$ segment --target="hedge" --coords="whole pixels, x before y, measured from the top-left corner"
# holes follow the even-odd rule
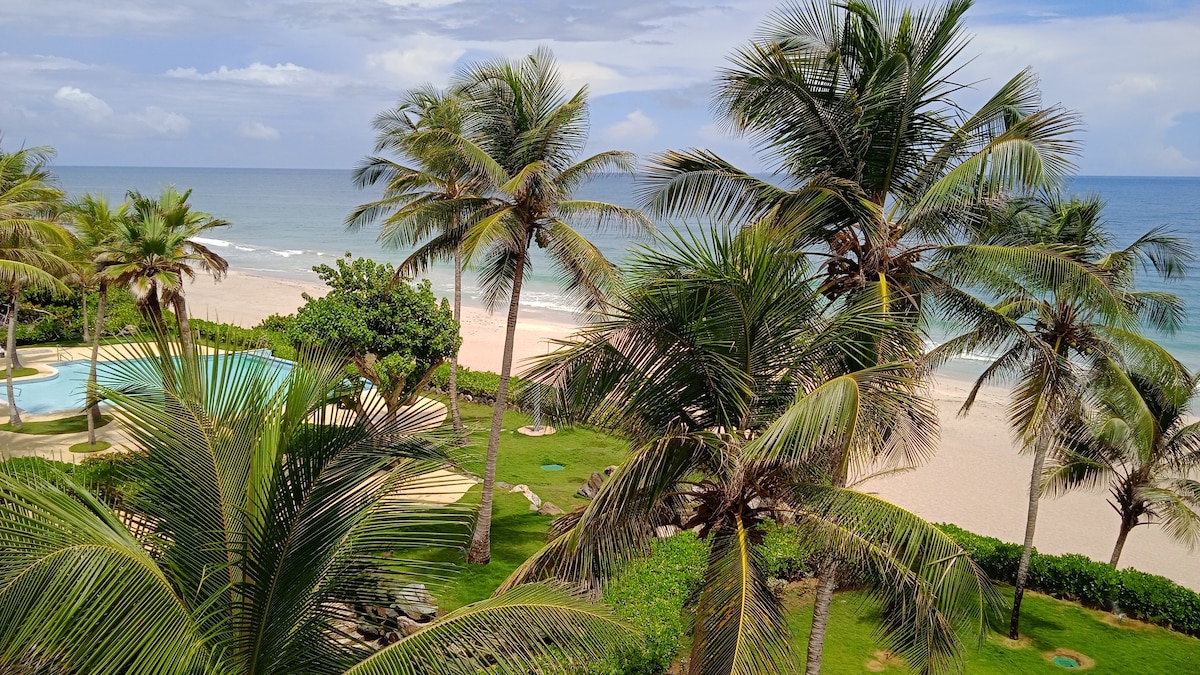
[[[1054,555],[1040,554],[1035,550],[1031,558],[1028,588],[1062,599],[1077,601],[1086,606],[1117,612],[1200,638],[1200,594],[1161,576],[1149,574],[1130,568],[1117,570],[1104,563],[1076,554]],[[992,579],[1005,583],[1013,583],[1021,553],[1021,545],[972,533],[950,524],[939,524],[939,528],[953,538]]]
[[[460,365],[458,369],[457,389],[460,396],[468,396],[482,403],[494,402],[499,385],[499,374],[489,371],[476,371]],[[532,382],[523,378],[511,376],[508,398],[516,406],[520,406]],[[429,387],[444,392],[448,392],[450,367],[448,363],[443,363],[435,369],[429,382]]]

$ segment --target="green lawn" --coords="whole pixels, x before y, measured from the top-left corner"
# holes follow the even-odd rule
[[[35,368],[27,367],[21,367],[13,371],[13,377],[16,378],[26,377],[38,374],[39,371]],[[7,378],[8,374],[8,368],[0,369],[0,378]]]
[[[68,449],[70,452],[84,454],[99,452],[110,448],[111,444],[105,441],[100,440],[94,444],[90,444],[85,441],[77,444],[71,445]]]
[[[544,500],[549,500],[567,512],[587,502],[573,494],[594,472],[621,461],[628,451],[626,441],[583,428],[562,429],[553,435],[534,438],[517,434],[515,429],[532,423],[528,416],[511,411],[506,413],[498,459],[497,480],[513,484],[526,484]],[[494,504],[492,538],[492,562],[486,566],[465,566],[451,584],[439,593],[440,605],[443,609],[452,609],[490,596],[496,587],[519,565],[543,545],[547,528],[552,519],[530,510],[528,500],[522,495],[498,490]],[[462,407],[464,422],[472,432],[472,442],[462,463],[465,468],[478,475],[482,475],[492,409],[487,406],[463,402]],[[475,486],[461,503],[475,505],[479,503],[481,489]],[[566,469],[552,472],[541,470],[541,464],[561,463]]]
[[[15,429],[8,423],[0,424],[0,431],[11,432],[34,435],[51,435],[77,433],[87,431],[87,419],[85,413],[74,416],[45,421],[24,422],[19,429]],[[112,419],[107,416],[102,416],[100,427],[108,424]]]
[[[969,646],[965,658],[965,672],[971,675],[1061,673],[1068,669],[1049,663],[1046,654],[1056,649],[1069,649],[1094,659],[1096,665],[1087,672],[1097,674],[1163,674],[1193,672],[1200,661],[1200,640],[1138,622],[1128,622],[1128,627],[1117,627],[1101,621],[1105,614],[1035,593],[1027,593],[1022,609],[1022,629],[1028,637],[1019,644],[1009,641],[1004,634],[993,632],[981,647]],[[826,643],[823,672],[834,674],[877,672],[901,674],[913,672],[900,661],[882,658],[881,648],[872,636],[876,625],[869,599],[862,592],[844,592],[835,596]],[[802,660],[810,627],[812,600],[808,597],[790,602],[789,620],[792,626],[797,653]],[[1002,618],[1006,630],[1007,614]]]

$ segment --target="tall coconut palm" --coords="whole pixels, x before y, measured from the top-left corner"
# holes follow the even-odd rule
[[[138,487],[114,506],[71,478],[45,467],[0,466],[0,624],[0,669],[22,671],[22,664],[107,675],[296,673],[370,675],[400,672],[456,675],[484,671],[569,673],[578,663],[601,657],[615,639],[630,639],[631,633],[601,608],[546,586],[533,586],[450,613],[381,651],[362,641],[353,625],[374,620],[360,607],[390,604],[413,583],[442,583],[449,567],[428,561],[427,551],[462,546],[469,509],[428,504],[404,491],[437,489],[429,471],[448,467],[444,451],[451,437],[421,430],[438,424],[424,412],[406,413],[387,423],[350,423],[328,403],[343,376],[338,358],[308,358],[285,374],[277,363],[220,350],[205,361],[169,342],[172,359],[144,358],[149,351],[131,348],[128,360],[114,362],[114,388],[103,390],[137,454],[129,475]]]
[[[155,198],[133,191],[129,193],[130,209],[125,223],[118,227],[112,241],[105,246],[103,256],[113,282],[129,286],[139,306],[157,333],[165,334],[166,328],[163,322],[162,305],[167,303],[174,311],[183,347],[192,350],[192,340],[184,291],[184,279],[195,278],[194,266],[220,280],[228,270],[228,261],[196,239],[212,228],[230,226],[229,222],[192,209],[187,201],[192,191],[179,192],[172,186],[168,186]]]
[[[1112,371],[1095,384],[1097,405],[1076,427],[1079,435],[1069,435],[1063,449],[1054,457],[1045,477],[1045,489],[1051,496],[1075,489],[1108,488],[1109,503],[1120,518],[1118,534],[1109,563],[1116,569],[1129,533],[1137,526],[1160,525],[1173,538],[1192,548],[1200,541],[1200,483],[1192,477],[1200,466],[1200,423],[1189,422],[1188,415],[1200,377],[1179,377],[1177,373],[1142,373],[1119,371]]]
[[[781,238],[824,259],[822,289],[830,298],[881,290],[887,310],[906,316],[913,326],[944,314],[956,315],[976,302],[962,290],[962,280],[979,271],[1033,268],[1084,279],[1086,273],[1044,249],[975,245],[964,238],[1011,194],[1058,183],[1070,167],[1076,117],[1063,109],[1042,107],[1035,75],[1025,70],[1002,85],[975,113],[967,113],[954,100],[964,87],[954,79],[963,62],[959,58],[968,41],[962,22],[971,0],[953,0],[916,9],[883,0],[843,3],[798,0],[784,5],[763,26],[757,39],[737,52],[719,78],[713,106],[729,129],[750,139],[775,180],[765,182],[707,150],[670,151],[653,158],[643,185],[642,198],[651,214],[751,223],[774,229]],[[809,650],[816,655],[824,634],[813,631]],[[812,658],[809,673],[819,671],[819,659]]]
[[[988,289],[1002,299],[990,306],[978,305],[974,310],[974,328],[934,349],[928,357],[935,366],[955,357],[975,353],[997,354],[975,383],[962,408],[963,415],[970,410],[980,389],[986,384],[1008,380],[1014,381],[1008,419],[1022,447],[1033,454],[1023,551],[1016,578],[1009,638],[1018,639],[1020,612],[1031,557],[1046,458],[1060,439],[1058,430],[1068,423],[1091,381],[1124,368],[1150,372],[1179,373],[1183,367],[1158,345],[1138,332],[1142,326],[1171,332],[1182,323],[1182,305],[1173,294],[1134,290],[1134,276],[1139,269],[1152,270],[1167,280],[1181,277],[1191,256],[1190,245],[1157,227],[1120,250],[1107,250],[1113,239],[1100,218],[1099,201],[1050,197],[1016,205],[984,235],[1001,244],[1015,240],[1049,248],[1094,270],[1093,278],[1102,282],[1083,286],[1057,277],[1034,274],[1013,277],[999,271],[988,280]]]
[[[730,129],[749,138],[780,184],[764,181],[705,150],[672,151],[654,157],[641,193],[649,210],[655,214],[762,223],[782,229],[781,236],[825,259],[823,290],[833,298],[881,281],[891,309],[908,311],[930,301],[951,312],[963,298],[938,270],[1054,263],[1044,252],[975,247],[963,250],[961,238],[1012,194],[1058,183],[1070,167],[1076,117],[1063,109],[1042,107],[1036,77],[1025,70],[1007,82],[975,113],[965,114],[954,98],[965,87],[954,80],[963,62],[959,57],[970,39],[963,32],[963,16],[973,2],[956,0],[915,9],[883,0],[837,3],[816,1],[787,3],[764,24],[758,39],[736,53],[720,76],[713,106]]]
[[[20,365],[16,347],[16,332],[19,294],[23,288],[38,288],[59,291],[68,290],[60,279],[69,272],[70,266],[58,253],[69,241],[69,236],[57,221],[63,195],[48,167],[54,152],[48,148],[24,148],[13,152],[0,152],[0,286],[7,296],[6,385],[10,424],[18,429],[22,422],[15,400],[13,373]]]
[[[83,287],[84,304],[83,321],[86,341],[88,330],[88,320],[86,308],[86,296],[89,289],[96,288],[97,300],[95,323],[91,330],[91,363],[89,368],[87,409],[88,417],[88,444],[95,444],[95,429],[100,421],[100,409],[95,395],[99,345],[104,332],[109,282],[106,255],[106,247],[127,215],[128,204],[124,203],[113,210],[103,196],[86,194],[69,205],[68,214],[73,226],[74,239],[72,247],[79,277]]]
[[[588,506],[556,521],[551,542],[510,577],[509,584],[552,576],[597,590],[630,558],[647,553],[657,525],[671,524],[697,530],[712,542],[697,609],[689,672],[697,674],[796,672],[790,637],[779,600],[767,589],[763,563],[754,547],[767,520],[791,520],[820,547],[862,573],[883,606],[883,640],[922,673],[953,671],[960,646],[955,631],[969,625],[981,636],[993,592],[983,574],[952,541],[926,522],[884,501],[834,485],[834,475],[859,474],[883,463],[910,465],[930,452],[937,420],[909,361],[893,361],[849,372],[847,366],[879,354],[912,355],[911,332],[873,301],[846,311],[827,301],[809,281],[812,272],[803,255],[778,246],[762,231],[660,242],[634,255],[627,278],[606,316],[539,361],[532,375],[556,386],[558,408],[567,420],[610,427],[633,438],[633,451]]]
[[[454,95],[426,86],[407,91],[396,107],[379,114],[372,123],[377,132],[376,152],[390,151],[400,159],[378,156],[368,157],[353,175],[359,188],[383,184],[384,192],[380,199],[361,205],[346,218],[347,228],[358,229],[384,217],[378,239],[390,248],[402,248],[419,245],[434,232],[459,235],[472,210],[487,206],[487,200],[478,194],[488,185],[449,141],[463,134],[464,104]],[[451,417],[455,430],[462,432],[463,428],[457,392],[458,358],[456,353],[450,357],[449,396]],[[453,315],[456,322],[461,322],[462,270],[463,254],[460,244],[453,249],[454,279]],[[414,261],[413,273],[433,260],[423,258]]]
[[[572,227],[572,223],[619,224],[638,232],[648,230],[652,224],[640,211],[598,201],[573,198],[578,187],[601,172],[633,172],[633,156],[626,152],[610,151],[579,160],[587,139],[588,113],[586,88],[568,95],[553,57],[548,50],[541,49],[518,61],[495,61],[470,67],[457,75],[453,88],[463,99],[466,110],[463,135],[440,134],[487,182],[487,205],[477,208],[462,228],[440,233],[410,256],[405,265],[418,266],[447,256],[461,246],[464,264],[479,266],[483,302],[489,310],[507,305],[505,343],[488,444],[481,508],[468,560],[481,565],[490,561],[491,516],[499,440],[507,402],[513,350],[522,288],[535,245],[542,250],[559,275],[563,288],[585,311],[599,308],[616,269],[590,241]],[[443,209],[457,209],[455,202],[446,202]],[[476,199],[467,197],[467,205],[475,205]]]

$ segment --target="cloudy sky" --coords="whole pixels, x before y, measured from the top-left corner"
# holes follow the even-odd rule
[[[349,168],[371,148],[370,118],[405,88],[421,82],[445,83],[458,65],[475,60],[526,54],[539,44],[553,48],[570,83],[591,87],[593,150],[620,148],[646,154],[667,148],[708,147],[749,168],[757,167],[750,149],[715,126],[707,108],[714,73],[779,3],[775,0],[401,0],[49,0],[32,2],[0,1],[0,126],[4,146],[53,145],[63,165]],[[1026,65],[1042,76],[1045,100],[1080,111],[1087,127],[1080,173],[1118,175],[1200,175],[1200,0],[979,0],[967,19],[974,38],[962,79],[980,84],[963,102],[971,106]]]

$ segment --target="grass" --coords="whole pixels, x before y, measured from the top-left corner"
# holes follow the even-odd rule
[[[85,442],[75,444],[70,446],[68,450],[73,453],[79,453],[84,454],[98,452],[109,449],[112,445],[105,441],[98,441],[94,444],[90,444],[85,441]]]
[[[1104,621],[1106,614],[1036,593],[1027,593],[1022,608],[1022,629],[1027,638],[1018,643],[1011,643],[1003,633],[991,631],[981,647],[967,646],[963,671],[975,675],[1062,673],[1068,670],[1050,663],[1044,654],[1063,647],[1095,659],[1095,667],[1086,671],[1095,675],[1137,673],[1191,673],[1200,658],[1200,640],[1147,624],[1128,622],[1128,626],[1117,627]],[[874,672],[901,674],[912,672],[902,661],[885,657],[873,634],[877,625],[871,601],[864,592],[838,593],[834,598],[824,653],[823,672],[832,674]],[[793,633],[796,652],[802,661],[811,624],[812,596],[800,599],[790,596],[788,617]],[[1006,612],[1002,622],[1007,629]]]
[[[29,367],[20,367],[13,371],[13,378],[17,378],[26,377],[38,374],[39,371],[35,368]],[[8,368],[0,369],[0,378],[7,378],[8,374]]]
[[[532,422],[527,415],[510,411],[505,414],[497,467],[497,481],[527,485],[544,501],[550,501],[567,512],[588,501],[573,495],[594,472],[621,461],[628,452],[627,441],[584,428],[561,429],[553,435],[534,438],[518,434],[515,430]],[[529,502],[523,495],[497,490],[494,502],[492,532],[492,561],[487,566],[465,566],[451,584],[439,592],[439,607],[448,610],[486,598],[522,563],[545,544],[545,533],[553,517],[539,515],[529,509]],[[471,444],[462,463],[467,470],[482,476],[492,410],[490,406],[461,402],[464,423],[471,431]],[[459,502],[473,507],[479,504],[481,488],[475,487]],[[556,463],[566,466],[562,471],[543,471],[541,464]],[[451,555],[440,556],[444,560],[456,559]]]
[[[24,422],[19,429],[14,429],[10,423],[0,424],[0,431],[10,432],[33,435],[53,435],[77,433],[87,431],[87,418],[85,413],[73,416],[45,421],[34,421]],[[107,416],[102,416],[100,426],[108,424],[112,419]]]

